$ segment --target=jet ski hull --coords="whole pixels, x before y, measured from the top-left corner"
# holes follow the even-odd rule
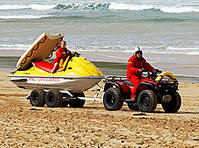
[[[26,77],[28,76],[11,76],[11,82],[15,83],[18,87],[26,89],[32,89],[41,88],[45,90],[56,89],[60,90],[64,90],[68,91],[72,93],[78,93],[87,90],[95,85],[101,81],[104,77],[102,76],[96,76],[78,77],[49,77],[41,76],[43,77],[32,76]]]

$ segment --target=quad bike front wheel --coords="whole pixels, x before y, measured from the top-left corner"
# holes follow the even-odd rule
[[[103,99],[103,103],[105,108],[110,111],[119,110],[122,108],[123,102],[121,99],[120,92],[118,88],[115,88],[111,87],[107,89],[104,94]]]
[[[137,102],[138,106],[138,109],[143,112],[152,112],[156,109],[157,103],[157,97],[155,93],[151,90],[144,90],[140,92],[138,96]]]
[[[62,94],[58,91],[60,90],[54,89],[51,90],[47,92],[49,93],[46,94],[45,101],[48,107],[58,107],[62,106]]]
[[[181,98],[178,92],[170,92],[170,94],[172,97],[170,102],[166,103],[162,103],[162,106],[165,112],[170,113],[175,113],[180,109],[181,105]]]
[[[33,106],[38,106],[43,107],[45,104],[45,93],[43,89],[39,88],[34,90],[31,92],[29,99],[30,97],[30,104]]]

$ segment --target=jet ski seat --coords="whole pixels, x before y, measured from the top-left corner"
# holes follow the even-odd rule
[[[52,70],[54,66],[53,64],[45,61],[35,61],[34,64],[36,67],[45,71],[51,73]],[[57,72],[59,70],[58,68]]]
[[[53,73],[59,71],[63,71],[65,70],[70,59],[72,59],[72,57],[79,57],[80,54],[76,52],[72,53],[71,54],[71,55],[67,57],[67,58],[63,60],[62,58],[59,62],[59,64],[58,69],[53,72]],[[52,73],[53,67],[54,69],[54,64],[44,61],[35,61],[34,64],[36,67],[50,73]]]

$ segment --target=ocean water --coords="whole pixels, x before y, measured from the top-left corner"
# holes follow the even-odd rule
[[[11,49],[24,50],[28,48],[38,36],[44,32],[53,33],[61,33],[65,35],[64,39],[67,41],[67,45],[69,49],[79,51],[116,52],[131,52],[136,46],[140,46],[144,51],[146,53],[156,53],[171,54],[169,53],[182,54],[199,55],[199,0],[166,0],[162,1],[158,0],[125,0],[121,1],[117,0],[57,0],[34,0],[30,1],[22,0],[0,0],[0,49],[11,50]]]

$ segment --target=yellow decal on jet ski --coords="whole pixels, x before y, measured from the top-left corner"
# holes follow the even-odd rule
[[[65,70],[69,60],[70,56],[68,56],[65,61],[64,63],[62,58],[60,61],[61,72],[62,71],[64,71]]]
[[[163,77],[167,76],[168,77],[173,81],[177,81],[176,77],[171,73],[169,72],[161,72],[163,73],[159,74],[155,80],[157,82],[161,81],[163,78]]]

